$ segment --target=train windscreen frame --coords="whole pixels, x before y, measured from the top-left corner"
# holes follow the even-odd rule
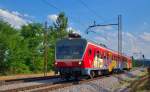
[[[86,47],[87,41],[84,39],[65,39],[57,41],[56,46],[56,59],[81,59],[84,53]]]

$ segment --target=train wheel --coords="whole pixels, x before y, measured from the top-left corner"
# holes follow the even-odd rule
[[[131,69],[132,68],[128,68],[127,71],[130,71]]]
[[[90,71],[90,76],[89,74],[90,79],[93,79],[95,75],[95,72],[94,71]]]
[[[117,74],[117,69],[113,69],[113,73],[116,74]]]
[[[98,76],[102,75],[102,72],[99,70],[97,74]]]

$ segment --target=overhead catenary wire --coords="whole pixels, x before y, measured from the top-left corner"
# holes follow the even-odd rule
[[[85,7],[91,12],[93,13],[91,14],[97,15],[95,16],[102,19],[104,19],[100,16],[93,10],[85,3],[84,2],[83,0],[79,0],[82,2],[80,3],[84,5],[84,7]],[[63,10],[59,8],[55,5],[50,2],[49,2],[46,0],[42,0],[44,4],[45,4],[55,9],[60,12]],[[70,20],[77,22],[79,24],[80,24],[85,27],[85,31],[86,29],[86,28],[89,26],[83,23],[79,20],[74,18],[75,17],[69,16],[70,18]]]
[[[46,0],[41,0],[42,2],[51,7],[59,11],[62,11],[60,9],[53,4],[49,2]]]
[[[88,12],[90,12],[96,17],[102,19],[102,21],[104,21],[102,16],[98,15],[95,10],[91,9],[83,0],[78,0],[80,3],[81,4],[86,8],[90,11]]]
[[[41,0],[43,3],[51,7],[60,12],[64,11],[63,10],[59,8],[55,5],[51,3],[46,0]],[[75,21],[80,24],[84,26],[85,27],[89,27],[83,23],[82,24],[79,20],[75,19],[71,16],[69,16],[71,20]]]
[[[87,8],[88,11],[96,17],[102,20],[102,23],[109,23],[109,21],[116,20],[116,18],[111,19],[113,18],[105,20],[103,20],[105,19],[101,16],[94,10],[87,5],[84,1],[85,0],[78,0],[80,4],[81,4],[86,8]],[[94,22],[95,22],[95,21],[94,20]]]

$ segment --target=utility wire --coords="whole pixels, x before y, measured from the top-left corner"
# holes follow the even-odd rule
[[[80,0],[81,2],[80,3],[85,7],[91,12],[92,12],[92,14],[99,18],[100,18],[104,21],[102,22],[105,22],[102,17],[103,16],[100,16],[92,9],[82,0]],[[63,11],[62,10],[58,8],[58,7],[51,3],[46,0],[42,0],[43,2],[44,3],[49,6],[59,11]],[[86,25],[83,23],[82,23],[78,20],[75,21],[82,25],[86,27],[88,26]],[[74,18],[70,16],[71,20],[74,20]]]
[[[61,9],[60,9],[51,3],[46,0],[42,0],[42,2],[51,7],[59,11],[61,11]]]
[[[103,16],[100,16],[92,9],[82,0],[78,0],[80,3],[81,4],[86,8],[95,16],[98,18],[102,19],[104,21],[102,17]]]
[[[43,3],[59,11],[59,12],[62,11],[62,10],[53,4],[49,2],[46,0],[41,0]],[[75,21],[84,26],[85,27],[89,27],[83,23],[82,24],[79,20],[75,19]],[[74,21],[74,18],[71,16],[70,15],[70,19]]]
[[[88,6],[84,1],[85,0],[78,0],[80,3],[81,4],[86,8],[90,11],[88,12],[90,12],[95,16],[98,18],[102,19],[103,23],[106,23],[113,20],[116,20],[116,18],[112,18],[110,19],[104,20],[104,18],[96,13],[96,11],[95,11]]]

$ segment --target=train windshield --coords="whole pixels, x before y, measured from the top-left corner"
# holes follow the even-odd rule
[[[56,43],[56,59],[81,59],[85,49],[86,45],[86,40],[84,39],[69,39],[71,40],[67,39],[63,39],[65,40],[61,40]]]

